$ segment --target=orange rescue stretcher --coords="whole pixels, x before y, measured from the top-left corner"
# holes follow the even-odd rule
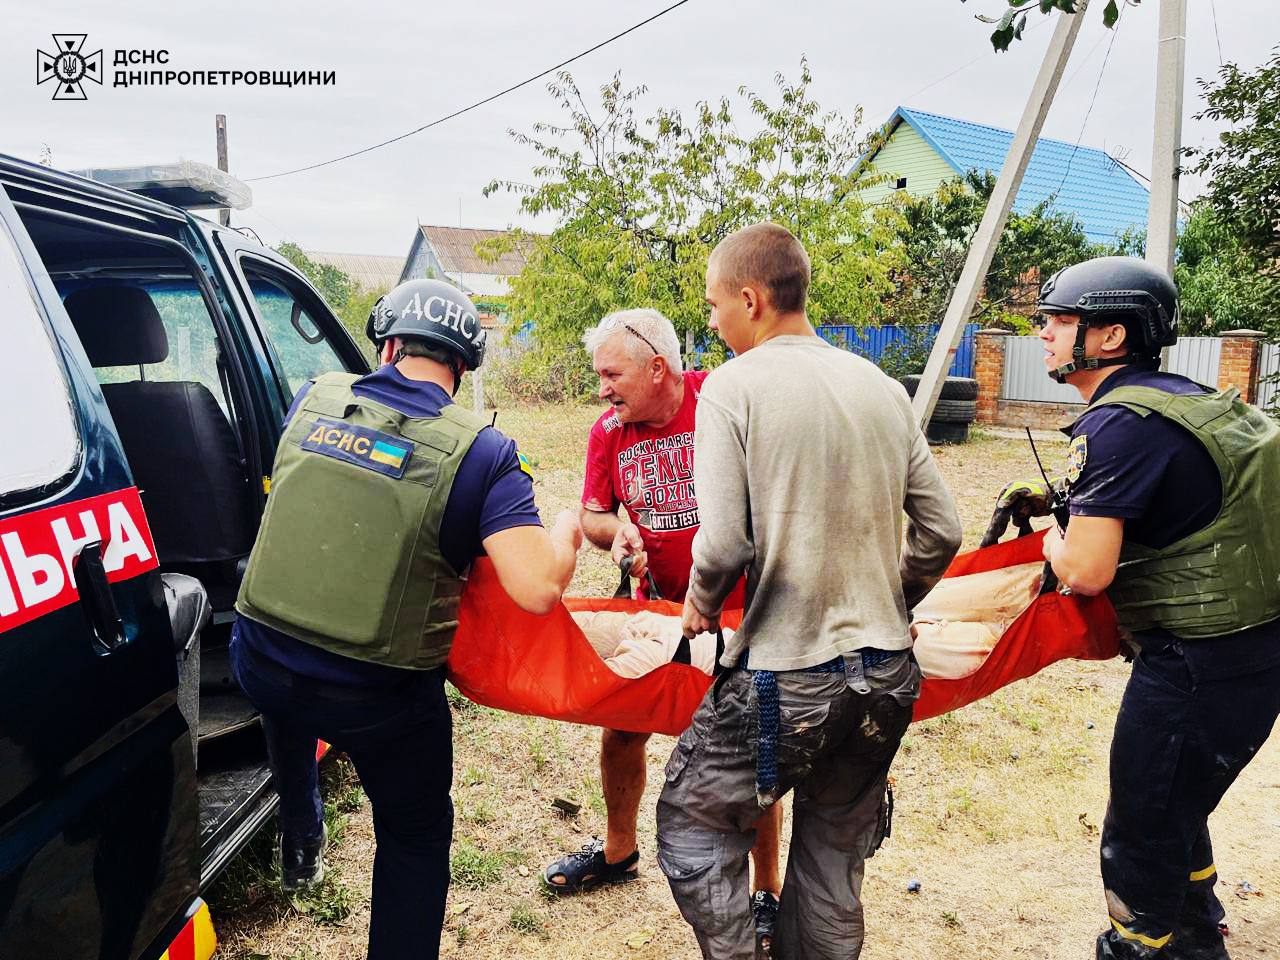
[[[652,611],[679,617],[682,606],[670,602],[595,598],[568,598],[548,616],[536,616],[520,610],[501,588],[491,563],[483,558],[475,563],[461,603],[459,625],[448,663],[449,678],[464,695],[475,702],[501,710],[621,730],[679,735],[688,725],[713,678],[691,665],[671,662],[633,680],[619,676],[601,660],[571,616],[571,611]],[[965,706],[1062,659],[1103,660],[1118,655],[1120,638],[1115,613],[1105,596],[1085,597],[1049,591],[1038,596],[1003,633],[977,671],[959,679],[925,678],[913,720],[930,718]],[[1041,557],[1043,532],[961,554],[951,563],[945,578],[980,573],[1035,561]],[[737,629],[742,610],[725,610],[721,625]]]

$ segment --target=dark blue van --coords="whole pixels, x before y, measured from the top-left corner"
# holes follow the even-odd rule
[[[208,960],[215,938],[200,893],[273,812],[275,802],[255,713],[230,680],[226,654],[234,598],[261,514],[282,418],[298,386],[322,370],[367,371],[367,360],[311,285],[286,260],[241,235],[156,200],[18,160],[0,156],[0,399],[6,412],[0,434],[0,959],[16,960]]]

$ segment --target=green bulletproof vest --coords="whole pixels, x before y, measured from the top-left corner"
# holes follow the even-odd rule
[[[1172,420],[1190,432],[1208,451],[1219,471],[1223,494],[1221,510],[1210,525],[1159,550],[1124,541],[1115,578],[1107,592],[1122,626],[1131,631],[1163,627],[1181,638],[1194,639],[1230,634],[1280,617],[1280,427],[1260,410],[1241,401],[1237,388],[1210,394],[1174,394],[1151,387],[1121,386],[1107,393],[1096,406],[1121,405],[1144,417],[1155,413]]]
[[[238,612],[301,640],[337,654],[402,668],[433,669],[446,660],[457,625],[459,601],[464,581],[445,559],[440,544],[441,522],[458,467],[486,421],[450,403],[437,418],[414,418],[352,393],[353,374],[327,374],[318,378],[294,415],[277,450],[267,506],[236,603]]]

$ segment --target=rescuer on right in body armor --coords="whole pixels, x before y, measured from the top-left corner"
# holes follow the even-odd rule
[[[1072,425],[1066,476],[1071,520],[1064,533],[1053,527],[1045,538],[1045,555],[1064,587],[1086,596],[1106,592],[1139,651],[1119,709],[1110,757],[1110,798],[1101,837],[1101,867],[1111,927],[1096,941],[1097,958],[1225,958],[1225,911],[1213,891],[1217,876],[1206,821],[1224,793],[1268,738],[1280,706],[1280,428],[1232,389],[1215,393],[1181,376],[1158,371],[1160,350],[1177,341],[1177,289],[1166,273],[1138,259],[1106,256],[1062,269],[1044,284],[1039,300],[1041,332],[1049,375],[1076,388],[1089,407]]]

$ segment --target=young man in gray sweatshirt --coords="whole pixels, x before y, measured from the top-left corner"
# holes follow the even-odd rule
[[[908,611],[940,577],[961,543],[961,523],[902,387],[865,359],[831,346],[816,335],[804,311],[811,270],[804,248],[784,227],[762,222],[727,237],[712,254],[706,277],[711,326],[737,355],[705,380],[697,415],[695,479],[702,514],[683,617],[686,636],[717,628],[723,601],[745,568],[748,594],[744,619],[721,660],[723,669],[672,753],[658,807],[659,861],[685,919],[693,926],[705,958],[751,960],[756,950],[746,860],[760,812],[794,789],[794,825],[772,956],[778,960],[858,957],[863,942],[863,911],[859,900],[864,863],[887,833],[886,779],[919,691],[920,673],[911,654]],[[910,521],[903,546],[903,512]]]

